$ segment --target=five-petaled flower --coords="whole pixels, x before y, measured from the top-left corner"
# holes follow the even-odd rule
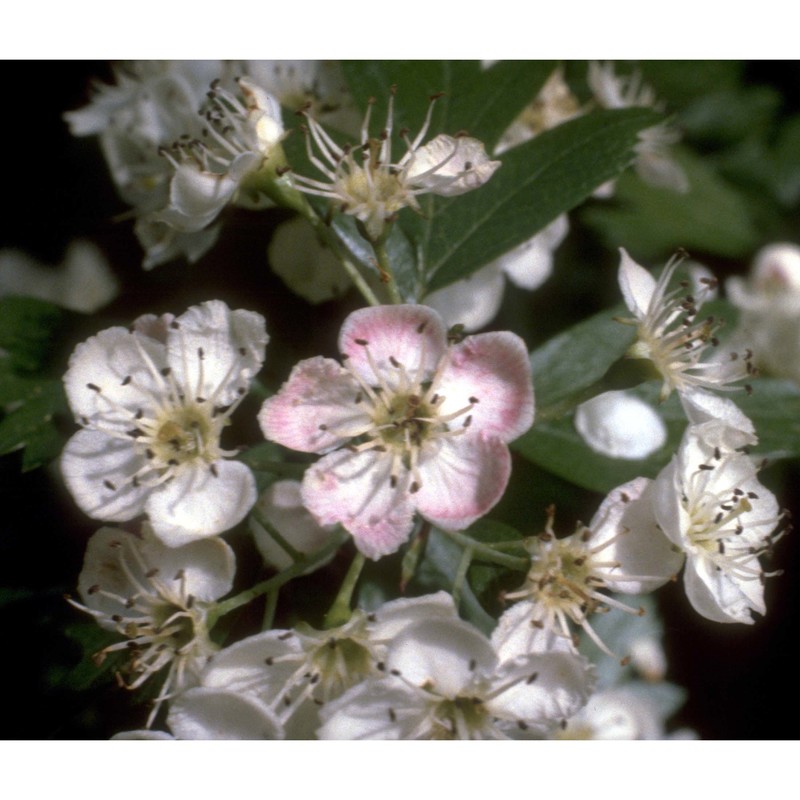
[[[304,112],[308,125],[307,145],[309,160],[324,175],[325,181],[298,175],[293,176],[298,188],[303,192],[324,197],[337,202],[342,211],[353,216],[363,224],[368,238],[375,241],[382,237],[386,225],[404,206],[420,212],[417,195],[428,193],[449,197],[459,195],[483,185],[500,165],[499,161],[490,161],[481,142],[471,137],[440,134],[426,144],[421,145],[429,127],[434,97],[423,125],[413,142],[405,131],[400,132],[407,149],[399,161],[392,162],[391,149],[394,87],[389,99],[386,125],[377,138],[369,136],[372,100],[364,117],[359,145],[339,147],[318,122]],[[322,157],[317,157],[311,147],[311,138]]]
[[[240,522],[256,500],[255,479],[247,466],[227,458],[237,453],[222,449],[219,437],[262,364],[267,337],[263,317],[253,312],[229,309],[222,301],[210,301],[191,308],[181,316],[141,317],[130,331],[118,326],[103,331],[76,347],[64,380],[68,400],[78,422],[83,426],[66,444],[61,461],[63,476],[79,507],[93,518],[121,522],[147,512],[155,535],[170,546],[179,546],[195,538],[219,534]]]
[[[341,523],[353,536],[359,549],[372,560],[396,551],[411,535],[415,511],[443,529],[463,529],[488,511],[503,495],[510,473],[510,455],[507,443],[526,431],[533,422],[534,402],[529,360],[523,340],[508,331],[472,336],[457,344],[449,343],[444,323],[436,312],[423,306],[399,305],[365,308],[352,313],[345,322],[338,341],[345,365],[320,356],[300,362],[278,394],[266,401],[258,417],[266,438],[299,451],[326,454],[306,471],[302,491],[304,503],[322,524]]]

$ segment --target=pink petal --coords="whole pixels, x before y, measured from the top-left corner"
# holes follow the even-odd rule
[[[403,366],[414,377],[421,364],[425,373],[433,373],[446,348],[446,328],[439,314],[426,306],[410,305],[395,305],[364,308],[351,313],[343,324],[339,339],[339,350],[350,359],[349,365],[367,384],[376,385],[374,365],[385,379],[398,373],[398,369],[391,364],[391,359]]]
[[[306,506],[322,525],[339,523],[351,533],[359,550],[369,558],[374,560],[394,552],[409,538],[412,530],[414,509],[407,491],[407,478],[402,475],[396,488],[391,487],[392,456],[371,449],[361,453],[354,453],[348,450],[340,450],[323,457],[306,471],[301,495]]]
[[[528,352],[521,338],[511,332],[494,332],[472,336],[452,348],[449,362],[442,375],[439,392],[446,398],[439,411],[443,415],[454,412],[468,405],[474,397],[478,401],[470,412],[473,431],[497,437],[506,442],[511,441],[529,429],[534,419],[534,395]]]
[[[302,361],[295,366],[288,380],[277,394],[265,401],[259,414],[259,422],[265,437],[286,447],[304,452],[324,453],[347,442],[370,424],[370,417],[357,400],[363,393],[351,375],[332,359],[317,357]]]
[[[463,529],[488,512],[502,497],[510,476],[511,466],[510,452],[505,444],[497,439],[477,436],[462,436],[440,441],[438,452],[434,451],[427,457],[423,454],[419,467],[421,489],[412,496],[421,515],[430,521],[446,529]]]

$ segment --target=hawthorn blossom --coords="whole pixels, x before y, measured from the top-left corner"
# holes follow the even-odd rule
[[[640,177],[648,184],[681,193],[689,191],[688,179],[681,166],[667,154],[668,147],[680,140],[680,132],[666,124],[659,124],[639,132],[639,141],[634,148],[636,155],[635,168]],[[587,80],[597,102],[602,108],[615,109],[638,107],[657,108],[656,95],[650,87],[642,83],[641,77],[638,72],[626,77],[615,75],[613,63],[590,62]]]
[[[119,285],[100,249],[87,240],[74,240],[67,248],[63,262],[59,267],[51,268],[43,265],[26,253],[13,249],[0,249],[0,296],[15,295],[35,297],[81,313],[91,313],[110,303],[119,294]]]
[[[750,457],[728,445],[724,422],[712,421],[688,427],[677,454],[655,480],[653,486],[653,508],[660,528],[672,544],[686,556],[684,583],[688,599],[697,612],[712,621],[753,623],[752,610],[765,615],[764,578],[778,573],[767,573],[758,561],[786,531],[776,531],[783,518],[774,495],[757,480],[758,468]]]
[[[657,451],[667,442],[667,430],[664,421],[652,407],[635,395],[622,391],[610,391],[601,394],[579,405],[575,413],[574,424],[583,439],[592,450],[612,458],[643,459]]]
[[[657,527],[651,506],[652,484],[647,478],[637,478],[613,490],[605,499],[588,526],[579,525],[575,533],[563,538],[556,538],[552,529],[554,509],[549,509],[546,530],[528,544],[532,555],[532,563],[524,584],[519,590],[505,594],[505,600],[521,600],[502,615],[491,639],[503,658],[544,649],[572,649],[574,645],[570,623],[580,626],[603,653],[613,655],[597,634],[589,620],[591,614],[616,608],[631,613],[644,613],[644,609],[635,609],[609,596],[608,591],[630,594],[653,591],[671,579],[681,567],[681,556],[673,551],[670,542]]]
[[[266,438],[302,452],[325,454],[304,473],[302,500],[321,525],[340,523],[352,534],[360,551],[373,560],[396,551],[411,535],[415,511],[434,524],[447,529],[463,529],[485,513],[502,497],[510,474],[510,455],[507,443],[526,431],[533,422],[534,403],[529,361],[524,342],[509,331],[470,336],[458,344],[448,344],[447,331],[439,315],[424,306],[400,305],[365,308],[352,313],[345,321],[338,341],[345,365],[321,356],[299,362],[280,391],[264,403],[258,418]]]
[[[181,545],[197,537],[215,535],[238,524],[256,500],[255,479],[246,465],[230,459],[237,451],[222,449],[220,437],[262,363],[267,337],[262,316],[245,310],[232,311],[222,302],[216,300],[192,307],[181,316],[141,317],[130,331],[121,327],[108,328],[75,348],[64,380],[68,401],[82,429],[68,441],[61,458],[62,475],[78,506],[91,517],[111,521],[126,521],[146,512],[156,536],[170,546]]]
[[[407,149],[399,161],[392,161],[392,146],[394,87],[389,98],[386,124],[377,138],[370,136],[370,123],[373,101],[369,105],[362,125],[359,144],[340,147],[307,111],[303,113],[307,121],[306,140],[309,159],[326,180],[293,175],[297,188],[306,193],[330,199],[345,213],[356,217],[363,225],[368,238],[375,242],[383,236],[386,226],[402,208],[409,207],[419,212],[418,195],[428,193],[449,197],[459,195],[479,187],[488,181],[501,162],[489,160],[482,143],[471,137],[440,134],[422,146],[429,127],[435,98],[431,102],[421,130],[412,141],[404,130],[401,135]],[[316,155],[311,144],[312,140],[320,155]]]
[[[271,158],[280,167],[284,165],[283,155],[278,146],[284,135],[280,106],[275,98],[249,78],[243,77],[236,81],[241,97],[225,89],[220,80],[212,82],[209,94],[209,106],[205,113],[207,125],[203,132],[204,140],[190,137],[180,138],[168,149],[162,149],[162,154],[174,168],[167,207],[147,218],[157,223],[161,222],[181,232],[201,231],[213,222],[225,205],[241,195],[244,200],[250,192],[252,202],[259,203],[259,173]]]
[[[708,347],[720,345],[716,335],[722,323],[713,317],[697,320],[699,310],[696,298],[691,294],[682,294],[687,287],[683,283],[679,289],[669,290],[669,285],[681,258],[673,258],[656,281],[648,271],[636,263],[624,249],[620,248],[619,284],[626,304],[635,318],[618,321],[637,326],[637,340],[628,351],[627,357],[649,359],[663,379],[661,401],[665,400],[673,390],[686,394],[701,388],[729,389],[728,384],[747,379],[755,374],[751,361],[752,353],[747,351],[741,356],[735,352],[729,352],[725,361],[712,360],[701,361]]]
[[[218,538],[197,541],[175,548],[167,547],[154,537],[149,526],[144,525],[139,536],[115,528],[103,527],[90,538],[78,584],[82,603],[71,600],[72,605],[93,616],[101,627],[125,637],[123,641],[106,647],[93,657],[99,665],[109,654],[121,651],[131,655],[118,677],[120,684],[131,690],[137,689],[152,676],[164,669],[168,671],[148,719],[148,728],[163,701],[196,683],[208,657],[217,649],[208,636],[208,615],[216,600],[230,591],[235,573],[234,554],[228,545]]]
[[[572,653],[555,652],[530,654],[502,662],[491,644],[476,628],[458,619],[429,619],[406,627],[389,645],[386,660],[386,675],[361,682],[322,709],[323,724],[318,733],[322,739],[506,739],[541,734],[575,713],[588,699],[593,681],[588,661]]]
[[[356,609],[348,622],[335,628],[318,631],[305,623],[289,630],[274,629],[244,639],[215,654],[201,676],[202,686],[209,689],[232,691],[257,700],[279,719],[285,728],[287,738],[312,738],[320,722],[319,710],[351,687],[370,677],[379,677],[385,673],[387,647],[407,626],[428,619],[456,620],[457,616],[452,597],[443,591],[410,600],[403,598],[386,603],[371,613]]]
[[[739,323],[735,337],[748,343],[753,349],[755,363],[764,370],[779,377],[788,377],[800,383],[800,246],[790,243],[776,243],[763,248],[755,257],[748,280],[733,276],[725,284],[730,301],[740,309]]]

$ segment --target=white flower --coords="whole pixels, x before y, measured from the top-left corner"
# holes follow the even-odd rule
[[[219,300],[192,307],[180,317],[141,317],[131,331],[117,326],[101,332],[76,348],[64,379],[67,396],[77,421],[84,427],[67,442],[61,461],[63,476],[79,507],[92,518],[122,522],[147,512],[156,535],[171,546],[181,545],[197,537],[217,534],[238,524],[256,500],[255,478],[245,464],[227,459],[236,452],[222,449],[219,437],[263,361],[267,337],[262,316],[252,312],[230,309]]]
[[[639,132],[639,141],[634,149],[637,155],[635,165],[636,171],[644,181],[654,186],[670,189],[684,194],[690,187],[683,169],[667,155],[667,147],[680,139],[679,132],[665,124],[659,124]],[[589,63],[588,82],[596,101],[602,108],[617,109],[636,107],[657,107],[655,94],[651,88],[643,84],[638,73],[625,77],[615,75],[613,64]]]
[[[780,377],[787,377],[800,382],[800,246],[788,243],[777,243],[765,247],[756,255],[748,281],[735,277],[730,278],[725,285],[732,303],[741,309],[739,323],[736,336],[753,349],[755,363],[762,369]]]
[[[782,534],[775,531],[781,519],[776,497],[757,480],[757,468],[750,457],[730,447],[724,422],[712,421],[687,428],[679,451],[668,466],[660,473],[653,485],[654,511],[660,528],[669,539],[686,557],[684,580],[687,595],[693,607],[703,616],[714,621],[752,623],[751,610],[765,614],[763,582],[767,575],[758,560]]]
[[[429,126],[433,107],[433,100],[422,128],[412,142],[405,132],[402,137],[407,147],[406,152],[399,161],[393,162],[391,152],[394,92],[390,96],[386,124],[378,138],[371,137],[369,132],[372,104],[370,104],[362,125],[360,140],[356,146],[339,147],[314,118],[305,113],[308,124],[306,132],[309,160],[323,174],[325,181],[297,175],[293,178],[301,191],[331,199],[345,213],[355,216],[363,225],[368,237],[375,242],[384,234],[386,224],[405,206],[420,211],[417,195],[431,193],[443,196],[459,195],[483,185],[500,165],[500,161],[491,161],[486,154],[482,143],[470,137],[454,137],[442,134],[422,146]],[[317,156],[311,148],[311,139],[322,157]]]
[[[610,391],[599,395],[579,405],[575,413],[575,427],[589,447],[601,454],[613,458],[644,459],[664,446],[667,439],[666,425],[660,415],[648,404],[634,395],[623,391]]]
[[[101,528],[90,539],[77,585],[83,604],[70,601],[76,607],[92,615],[102,628],[122,634],[125,640],[104,648],[94,658],[99,663],[111,653],[120,650],[131,654],[120,680],[127,689],[136,689],[156,673],[168,667],[168,672],[148,720],[150,725],[164,700],[194,684],[208,657],[217,649],[208,637],[207,616],[215,601],[231,589],[235,568],[234,552],[220,539],[208,539],[173,548],[166,547],[153,536],[146,524],[139,537],[116,528]]]
[[[627,307],[636,319],[619,321],[637,325],[638,338],[627,353],[628,357],[649,359],[663,378],[661,401],[665,400],[674,388],[682,394],[701,388],[729,389],[728,384],[747,379],[755,374],[750,360],[752,355],[748,350],[742,357],[732,351],[725,361],[702,361],[703,355],[709,346],[719,346],[716,335],[721,323],[712,317],[697,321],[698,309],[695,297],[690,294],[684,296],[685,286],[669,291],[669,285],[681,257],[670,260],[657,282],[649,272],[634,261],[624,249],[620,248],[619,284]]]
[[[55,268],[46,267],[25,253],[17,250],[7,249],[0,250],[0,296],[17,295],[34,297],[54,303],[68,309],[84,313],[91,313],[110,303],[119,293],[119,285],[101,251],[91,242],[84,240],[75,240],[67,247],[63,264]]]
[[[465,279],[432,293],[424,298],[424,303],[438,311],[448,325],[462,324],[468,333],[488,325],[500,309],[505,287],[504,275],[518,287],[531,291],[543,284],[552,273],[554,252],[566,236],[569,227],[567,215],[563,213],[530,239],[486,265]]]
[[[262,494],[254,507],[254,515],[250,517],[249,526],[257,546],[266,563],[280,570],[286,569],[294,563],[292,556],[283,545],[287,545],[301,555],[310,555],[322,548],[329,540],[334,526],[321,526],[302,503],[300,482],[292,480],[280,480],[272,484]],[[268,530],[262,523],[266,523],[273,530]]]
[[[317,734],[324,739],[506,739],[543,732],[575,713],[587,700],[592,684],[591,669],[583,658],[570,653],[547,653],[533,654],[507,661],[501,661],[491,644],[476,628],[458,619],[425,620],[407,627],[390,643],[386,659],[387,677],[367,679],[322,709],[323,724]]]
[[[581,525],[571,536],[556,538],[552,529],[554,509],[548,509],[549,519],[544,532],[529,542],[533,560],[525,583],[519,590],[505,595],[507,600],[521,600],[501,616],[492,639],[502,658],[507,658],[544,649],[569,649],[574,641],[569,622],[581,627],[604,653],[613,655],[595,632],[588,619],[592,613],[615,607],[633,613],[641,613],[607,595],[608,591],[635,594],[652,591],[670,580],[680,568],[682,558],[673,551],[670,542],[657,527],[651,506],[652,483],[644,478],[638,478],[613,490],[603,502],[587,528]]]
[[[508,332],[480,334],[453,345],[448,344],[446,329],[439,315],[424,306],[396,305],[359,309],[345,320],[338,343],[346,365],[321,357],[300,361],[280,391],[265,402],[258,418],[266,438],[300,451],[326,454],[305,472],[302,494],[304,503],[323,525],[341,523],[353,536],[360,551],[373,560],[394,552],[411,536],[415,511],[444,529],[463,529],[487,512],[501,497],[511,472],[508,443],[530,427],[533,417],[533,394],[529,358],[522,339]]]
[[[407,626],[425,619],[457,619],[457,614],[450,594],[438,593],[420,598],[395,600],[370,613],[357,609],[346,624],[326,630],[316,630],[303,623],[292,630],[271,630],[240,641],[215,655],[202,675],[201,682],[204,687],[237,692],[258,699],[285,724],[287,738],[311,738],[319,724],[319,710],[351,687],[372,676],[381,676],[386,669],[387,645]]]
[[[223,87],[220,80],[213,82],[209,94],[209,107],[205,114],[207,126],[203,131],[203,140],[190,137],[178,139],[170,149],[162,149],[162,153],[175,170],[170,185],[168,206],[150,217],[155,222],[163,222],[182,233],[199,231],[211,224],[226,204],[251,191],[258,203],[259,184],[249,182],[270,158],[284,135],[279,104],[275,98],[246,76],[237,81],[241,98]]]

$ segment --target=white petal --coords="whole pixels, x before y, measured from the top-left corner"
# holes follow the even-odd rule
[[[264,360],[265,348],[269,338],[266,333],[264,318],[258,313],[242,310],[231,310],[223,301],[213,300],[191,307],[174,321],[168,335],[167,348],[167,360],[179,383],[188,393],[208,399],[213,398],[217,406],[230,405],[248,388],[250,379],[259,371]]]
[[[570,638],[556,635],[550,626],[538,627],[531,624],[536,615],[536,604],[528,600],[522,600],[507,608],[500,617],[491,637],[491,641],[501,661],[507,661],[520,656],[551,651],[574,653],[575,649]]]
[[[652,407],[636,396],[624,391],[608,391],[581,404],[575,411],[575,427],[592,450],[612,458],[643,459],[662,448],[667,441],[667,430],[663,419]]]
[[[277,717],[263,704],[252,698],[229,692],[201,687],[195,687],[182,693],[172,701],[166,722],[179,740],[246,740],[279,739],[284,738],[283,729]]]
[[[647,270],[636,263],[623,248],[620,248],[621,260],[618,275],[619,285],[627,307],[635,315],[637,319],[641,319],[647,313],[651,300],[656,289],[656,280]]]
[[[657,526],[651,501],[652,484],[647,478],[638,478],[612,490],[604,500],[589,526],[593,533],[590,543],[593,550],[608,541],[600,556],[603,561],[616,562],[619,566],[603,570],[606,583],[611,590],[628,594],[636,594],[652,591],[661,586],[677,574],[683,562],[683,554],[674,550],[671,542]]]
[[[185,544],[197,538],[219,534],[233,527],[241,521],[255,502],[257,496],[254,476],[249,468],[240,462],[220,459],[214,463],[216,476],[208,465],[189,462],[179,469],[174,479],[155,488],[146,502],[146,509],[155,534],[168,546],[173,547]]]
[[[432,594],[414,598],[401,598],[385,603],[370,616],[373,621],[369,622],[370,637],[376,640],[392,640],[408,625],[431,618],[454,619],[458,617],[452,596],[443,590]]]
[[[412,530],[414,508],[409,499],[406,480],[402,475],[396,489],[391,486],[392,455],[369,450],[361,453],[340,450],[323,457],[307,470],[303,482],[302,496],[306,506],[324,525],[340,523],[352,534],[359,550],[369,558],[376,559],[394,552],[408,539]]]
[[[701,557],[687,560],[684,576],[684,582],[687,596],[694,609],[704,617],[716,622],[754,624],[750,609],[756,610],[763,615],[766,611],[763,596],[763,587],[758,579],[736,581],[724,572],[716,570],[713,564]],[[749,564],[754,569],[761,569],[755,556]]]
[[[732,400],[700,389],[693,389],[680,394],[681,404],[691,425],[701,425],[705,423],[718,421],[721,425],[704,429],[711,447],[718,446],[735,449],[754,444],[758,441],[753,423]]]
[[[504,291],[505,279],[500,268],[494,263],[482,268],[463,280],[456,282],[425,297],[424,303],[438,312],[449,327],[460,323],[467,332],[478,330],[491,322],[499,311]]]
[[[493,264],[500,267],[516,286],[529,290],[534,290],[544,283],[552,272],[554,251],[562,242],[569,230],[567,214],[561,214],[533,237],[496,260]]]
[[[60,466],[65,482],[77,505],[90,517],[110,521],[127,521],[143,512],[149,490],[145,485],[134,486],[130,479],[147,464],[145,458],[137,453],[131,440],[117,439],[93,430],[80,430],[67,442],[61,457]]]
[[[501,498],[507,485],[511,469],[510,453],[506,444],[497,439],[466,435],[436,441],[422,451],[419,463],[420,488],[413,498],[418,510],[426,519],[448,530],[461,530],[489,511]]]
[[[487,675],[493,672],[497,663],[497,658],[489,642],[476,628],[461,620],[439,620],[433,619],[406,627],[390,645],[386,665],[389,670],[397,670],[405,681],[419,687],[429,687],[432,692],[444,697],[455,698],[470,686],[477,675]]]
[[[500,161],[491,161],[486,154],[483,143],[471,137],[456,137],[440,134],[424,146],[417,149],[412,156],[404,172],[405,182],[416,188],[421,188],[441,196],[455,196],[480,187],[492,176],[501,163]]]

